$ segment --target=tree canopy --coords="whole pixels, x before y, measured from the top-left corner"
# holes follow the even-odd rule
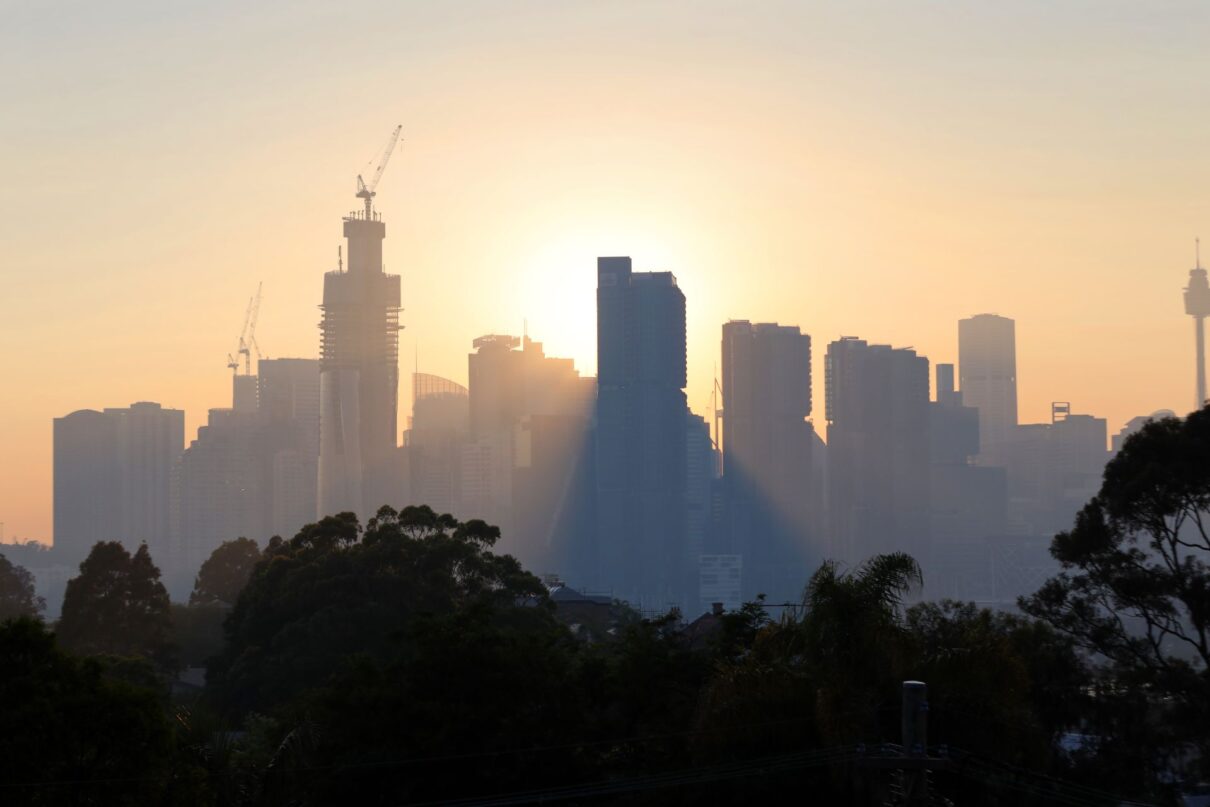
[[[145,543],[132,556],[119,542],[98,542],[80,566],[80,575],[68,581],[61,617],[57,626],[57,635],[63,647],[73,653],[84,655],[108,654],[120,656],[139,656],[150,660],[163,670],[174,668],[176,661],[168,593],[160,580],[160,572],[152,561]]]
[[[33,575],[24,567],[14,564],[0,553],[0,621],[21,617],[38,617],[45,608],[45,600],[36,594]]]
[[[215,549],[199,570],[190,599],[190,605],[204,605],[218,603],[233,605],[247,582],[256,564],[261,559],[261,551],[256,542],[247,538],[242,537],[223,543]]]
[[[169,723],[156,693],[114,679],[106,674],[100,661],[72,657],[56,648],[53,635],[38,621],[25,618],[0,625],[0,740],[0,781],[5,805],[81,804],[86,805],[173,804],[173,743]]]
[[[216,688],[229,703],[265,709],[324,682],[356,655],[382,660],[396,651],[405,632],[419,630],[422,621],[485,608],[512,608],[520,602],[549,614],[550,607],[543,584],[511,557],[490,553],[500,530],[476,519],[465,523],[422,506],[405,508],[401,513],[385,507],[362,530],[354,514],[343,513],[307,526],[289,541],[276,539],[269,544],[226,622],[227,646],[210,672]]]
[[[1203,758],[1210,761],[1210,735],[1204,729],[1210,722],[1210,407],[1183,418],[1153,420],[1131,437],[1107,466],[1099,493],[1080,511],[1073,529],[1055,536],[1051,550],[1062,570],[1035,594],[1020,601],[1024,611],[1051,624],[1086,649],[1111,661],[1116,678],[1124,685],[1145,687],[1168,704],[1174,721],[1187,726],[1177,737],[1200,744]]]

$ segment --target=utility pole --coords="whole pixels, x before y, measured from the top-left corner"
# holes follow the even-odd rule
[[[858,766],[865,768],[897,771],[897,779],[888,805],[899,807],[926,807],[930,804],[929,771],[949,768],[949,757],[929,755],[927,729],[928,708],[927,685],[923,682],[911,680],[902,682],[901,745],[885,744],[871,751],[863,745],[858,747]]]

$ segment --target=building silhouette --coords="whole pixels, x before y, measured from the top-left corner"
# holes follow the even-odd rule
[[[235,386],[231,408],[209,409],[208,420],[175,465],[172,486],[172,552],[161,567],[173,595],[187,596],[198,568],[221,543],[243,536],[264,545],[274,534],[289,538],[316,518],[316,478],[319,442],[319,361],[314,359],[260,359],[256,374],[235,376],[256,383],[254,396]]]
[[[317,513],[317,490],[320,435],[320,380],[319,361],[315,359],[282,358],[258,360],[258,415],[263,427],[271,432],[271,497],[269,532],[274,535],[292,536],[304,525],[313,521]]]
[[[690,595],[697,593],[696,603],[691,597],[686,601],[696,610],[717,601],[717,592],[709,587],[702,588],[703,557],[718,553],[718,533],[721,527],[721,457],[712,439],[708,422],[701,416],[689,412],[687,419],[686,440],[687,455],[685,568],[688,575],[686,585]]]
[[[591,582],[643,608],[654,609],[685,601],[688,573],[684,568],[686,532],[687,436],[685,298],[671,272],[635,273],[627,257],[598,258],[597,321],[598,381],[595,451],[596,473],[596,549],[598,579]]]
[[[406,459],[406,498],[409,503],[429,506],[439,513],[459,513],[462,495],[464,452],[469,432],[469,400],[467,388],[451,380],[425,373],[413,373],[413,408],[408,430],[404,433],[404,448]]]
[[[776,601],[798,597],[808,577],[821,559],[818,481],[813,474],[814,431],[811,422],[811,340],[796,327],[742,320],[725,323],[722,328],[722,451],[725,527],[729,536],[729,552],[743,556],[743,596],[750,601],[762,592]]]
[[[1015,338],[1015,322],[1011,319],[992,314],[980,314],[959,321],[959,362],[960,386],[965,405],[977,409],[979,413],[981,461],[987,464],[1002,464],[1004,445],[1013,438],[1013,431],[1018,423]]]
[[[849,336],[829,344],[825,362],[829,511],[833,557],[855,564],[873,555],[896,551],[906,552],[928,567],[930,546],[930,469],[929,362],[911,349],[869,344]]]
[[[382,247],[386,225],[371,207],[371,199],[367,197],[365,211],[354,211],[342,220],[347,246],[347,266],[325,273],[322,308],[320,365],[321,419],[318,489],[318,516],[349,510],[366,517],[399,495],[397,438],[398,356],[398,316],[401,298],[399,276],[383,272]]]
[[[589,434],[595,386],[593,380],[581,378],[571,359],[547,357],[541,343],[524,336],[486,335],[473,341],[474,352],[468,355],[469,440],[463,452],[462,512],[469,517],[479,517],[501,527],[503,535],[498,548],[519,557],[528,567],[547,572],[566,568],[573,550],[567,543],[592,528],[584,522],[584,457]]]
[[[931,562],[925,573],[925,595],[931,599],[947,598],[986,601],[994,595],[994,568],[988,542],[1002,541],[1007,530],[1007,479],[1004,467],[975,465],[980,449],[979,410],[964,405],[963,393],[954,386],[954,365],[941,363],[935,366],[935,400],[930,406],[930,434]]]
[[[1024,424],[1017,428],[1015,438],[1007,447],[1004,462],[1008,472],[1010,529],[1017,534],[1052,537],[1058,531],[1069,529],[1077,513],[1098,492],[1104,467],[1109,458],[1107,420],[1086,414],[1073,413],[1069,402],[1053,402],[1050,423]]]
[[[126,408],[78,411],[54,420],[53,474],[54,548],[64,564],[80,563],[97,541],[118,540],[131,550],[146,541],[154,559],[163,564],[170,550],[170,484],[172,469],[184,446],[184,412],[141,401]]]

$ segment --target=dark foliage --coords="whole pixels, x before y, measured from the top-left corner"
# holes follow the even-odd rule
[[[45,608],[45,600],[36,594],[33,576],[28,570],[11,562],[0,554],[0,621],[21,617],[38,617]]]
[[[169,597],[145,543],[132,555],[118,542],[98,542],[80,567],[80,575],[68,582],[61,617],[57,627],[58,640],[65,650],[81,655],[137,656],[150,660],[163,671],[175,669],[176,653],[173,643]]]
[[[255,541],[241,537],[221,544],[203,564],[197,576],[190,598],[189,605],[234,604],[249,578],[254,567],[261,557],[261,551]]]
[[[53,635],[38,621],[23,619],[0,625],[0,729],[0,779],[4,805],[133,805],[187,803],[174,764],[174,745],[168,721],[157,693],[125,682],[110,674],[100,660],[75,658],[57,650]]]
[[[1073,530],[1055,536],[1051,552],[1062,563],[1062,572],[1020,603],[1026,612],[1049,623],[1084,648],[1111,662],[1102,688],[1108,694],[1137,689],[1149,693],[1155,712],[1164,714],[1146,745],[1154,757],[1186,755],[1186,743],[1197,746],[1202,761],[1210,761],[1210,619],[1210,410],[1206,408],[1182,420],[1174,418],[1152,421],[1130,439],[1107,467],[1099,494],[1080,512]],[[1137,720],[1122,718],[1137,731],[1146,727]],[[1114,697],[1132,710],[1129,700]]]

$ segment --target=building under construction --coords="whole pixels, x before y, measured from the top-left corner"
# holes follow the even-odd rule
[[[364,209],[352,212],[342,220],[348,258],[336,270],[325,273],[322,309],[320,374],[321,410],[318,517],[348,511],[367,517],[384,504],[393,502],[397,439],[398,355],[398,316],[400,308],[400,277],[383,272],[382,247],[386,226],[372,204],[374,190],[398,139],[398,127],[384,152],[372,181],[368,185],[358,176],[358,197],[364,201]]]

